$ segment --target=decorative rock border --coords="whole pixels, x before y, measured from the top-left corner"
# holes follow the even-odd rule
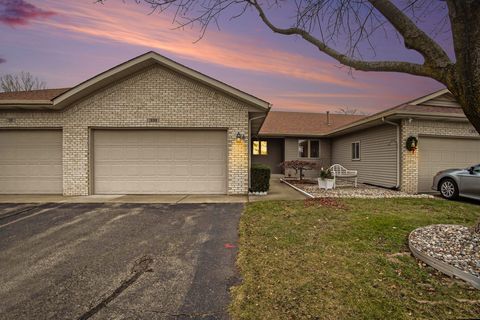
[[[477,289],[480,289],[480,278],[468,272],[462,270],[445,262],[435,258],[417,249],[412,243],[412,235],[420,229],[423,228],[417,228],[409,234],[408,241],[408,245],[410,250],[415,257],[421,261],[441,272],[451,277],[455,276],[469,283]]]
[[[350,186],[338,186],[334,189],[325,190],[319,188],[317,183],[313,183],[305,182],[301,183],[297,180],[288,181],[287,179],[282,180],[298,190],[299,189],[313,197],[318,198],[348,198],[371,199],[398,198],[434,198],[434,195],[420,194],[409,194],[401,191],[368,185],[359,183],[357,188]]]

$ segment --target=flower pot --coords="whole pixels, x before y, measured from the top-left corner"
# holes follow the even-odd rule
[[[320,189],[322,189],[322,188],[326,190],[331,189],[333,189],[334,185],[334,179],[324,179],[318,178],[318,184]]]

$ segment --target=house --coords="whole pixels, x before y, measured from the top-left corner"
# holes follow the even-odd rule
[[[448,90],[444,89],[423,97],[402,104],[370,116],[358,116],[324,113],[270,112],[258,134],[252,138],[252,163],[264,163],[271,166],[272,172],[293,175],[291,171],[283,172],[278,164],[283,161],[300,159],[315,162],[320,166],[327,167],[337,162],[349,169],[358,170],[359,182],[390,188],[397,188],[409,193],[426,192],[431,191],[432,179],[436,172],[449,168],[463,168],[480,162],[480,136],[466,118],[461,108]],[[407,151],[406,142],[409,137],[415,137],[418,142],[417,150]],[[307,171],[306,175],[317,176],[319,172]]]
[[[258,131],[270,107],[269,103],[184,66],[153,52],[149,52],[102,73],[72,88],[0,94],[0,194],[62,194],[66,195],[183,193],[230,194],[244,194],[248,192],[249,174],[248,137]]]
[[[359,171],[359,181],[389,188],[398,188],[411,193],[429,191],[433,174],[442,168],[465,166],[480,162],[480,137],[466,119],[461,109],[447,90],[443,90],[370,116],[343,115],[326,113],[271,112],[269,103],[173,61],[153,52],[149,52],[102,73],[72,88],[40,90],[28,92],[0,93],[0,194],[60,194],[67,195],[118,194],[247,194],[249,187],[249,171],[252,163],[267,163],[274,173],[294,174],[282,171],[278,164],[284,160],[305,159],[326,167],[336,162]],[[418,148],[415,152],[406,150],[405,143],[408,137],[418,138]],[[314,178],[319,172],[308,172]]]

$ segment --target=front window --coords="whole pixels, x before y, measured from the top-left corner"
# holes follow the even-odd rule
[[[352,160],[360,160],[360,142],[353,142],[352,145]]]
[[[266,140],[254,140],[253,143],[253,155],[268,155],[268,144]]]
[[[300,139],[302,140],[298,140],[298,156],[301,158],[319,158],[320,156],[320,145],[319,140],[314,140]]]
[[[319,158],[320,154],[320,148],[319,141],[317,140],[311,140],[310,143],[310,158]]]
[[[308,140],[299,140],[298,143],[298,149],[299,157],[302,158],[308,158]]]

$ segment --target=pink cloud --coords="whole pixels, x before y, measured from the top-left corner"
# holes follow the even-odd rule
[[[3,63],[7,62],[6,61],[6,59],[2,58],[0,58],[0,64]]]
[[[193,44],[199,33],[172,29],[171,19],[167,16],[154,14],[148,15],[141,10],[142,7],[125,3],[116,3],[112,5],[103,5],[65,1],[60,5],[55,2],[56,11],[64,18],[39,22],[53,30],[59,30],[66,31],[77,38],[89,41],[121,42],[127,44],[170,53],[183,58],[235,69],[294,78],[309,81],[339,85],[343,87],[364,88],[369,85],[359,81],[354,81],[346,75],[339,74],[334,66],[318,59],[310,58],[297,54],[270,48],[267,44],[263,45],[258,39],[251,39],[212,30],[200,42]],[[54,5],[52,1],[47,0],[43,3]]]
[[[0,23],[2,23],[11,26],[21,25],[25,25],[29,24],[32,20],[37,19],[48,18],[56,13],[52,11],[47,11],[33,5],[23,0],[0,0]]]

